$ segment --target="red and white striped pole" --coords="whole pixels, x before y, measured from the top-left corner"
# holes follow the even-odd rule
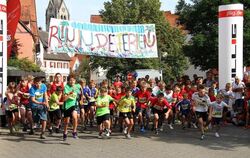
[[[219,21],[219,88],[225,88],[226,83],[230,82],[230,84],[233,80],[235,76],[238,76],[241,80],[243,76],[243,5],[241,4],[231,4],[229,5],[223,5],[219,6],[219,15],[218,13]]]

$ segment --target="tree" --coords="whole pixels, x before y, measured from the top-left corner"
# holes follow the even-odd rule
[[[17,39],[14,39],[12,44],[11,53],[10,57],[13,58],[15,58],[16,59],[20,53],[20,47],[23,45],[19,43],[21,42]]]
[[[190,43],[184,47],[184,52],[190,59],[191,63],[196,66],[200,66],[202,70],[207,70],[213,68],[218,68],[218,9],[219,5],[235,3],[243,3],[245,8],[244,17],[244,44],[243,51],[245,57],[250,55],[250,1],[242,0],[192,0],[192,4],[187,4],[179,3],[176,8],[177,11],[180,15],[180,22],[185,25],[186,29],[189,30],[190,34],[192,35],[192,39]],[[250,65],[250,58],[244,58],[244,66]]]
[[[88,82],[90,79],[90,73],[89,62],[89,58],[83,58],[78,68],[75,73],[78,77],[83,78],[85,78]]]
[[[186,5],[185,0],[179,0],[176,7],[176,14],[178,14],[178,15],[182,12]]]
[[[161,4],[159,0],[113,0],[110,2],[104,2],[104,10],[101,10],[100,13],[105,23],[114,24],[139,24],[154,23],[156,26],[156,30],[158,49],[159,54],[161,57],[162,61],[160,64],[159,59],[122,59],[102,57],[91,57],[91,68],[95,69],[100,66],[108,70],[107,78],[113,78],[114,74],[121,73],[125,75],[128,71],[132,71],[136,69],[157,69],[162,68],[165,76],[168,78],[181,74],[186,67],[187,61],[182,52],[182,47],[184,40],[183,36],[179,30],[175,28],[170,27],[164,16],[162,11],[160,11]],[[172,68],[178,63],[178,72]],[[170,61],[169,58],[173,58],[175,60]],[[166,51],[168,55],[166,57]]]
[[[36,65],[36,64],[32,62],[27,58],[17,59],[19,58],[10,58],[7,63],[8,66],[12,66],[20,69],[21,70],[32,72],[39,72],[41,71],[40,67]]]

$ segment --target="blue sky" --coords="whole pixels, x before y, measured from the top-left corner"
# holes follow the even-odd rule
[[[95,14],[99,14],[99,10],[103,9],[103,3],[108,0],[64,0],[66,4],[68,7],[70,14],[70,20],[73,20],[85,22],[90,22],[90,15]],[[36,0],[36,5],[38,22],[38,26],[41,26],[45,31],[45,15],[46,9],[48,5],[49,0]],[[162,5],[161,9],[166,11],[167,10],[171,10],[173,13],[176,5],[178,0],[161,0],[162,4]],[[187,0],[185,1],[190,2],[190,0]]]

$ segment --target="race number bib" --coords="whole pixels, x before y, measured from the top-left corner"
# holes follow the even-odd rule
[[[35,98],[36,100],[44,98],[43,97],[43,93],[37,92],[35,94]]]
[[[158,110],[162,110],[162,107],[157,105],[155,105],[154,108]]]
[[[187,110],[188,108],[188,104],[183,104],[182,107],[183,110]]]
[[[222,111],[214,111],[213,113],[213,117],[221,118],[222,116]]]

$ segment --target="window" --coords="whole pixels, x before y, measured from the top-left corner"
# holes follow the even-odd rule
[[[46,61],[44,61],[44,66],[46,69]]]
[[[50,68],[54,68],[54,62],[50,62]]]
[[[66,16],[64,16],[65,21],[66,20]]]
[[[57,68],[62,68],[62,63],[60,62],[57,63]]]
[[[63,67],[64,69],[68,69],[69,67],[68,63],[63,63]]]
[[[63,19],[63,15],[61,15],[61,19]]]

